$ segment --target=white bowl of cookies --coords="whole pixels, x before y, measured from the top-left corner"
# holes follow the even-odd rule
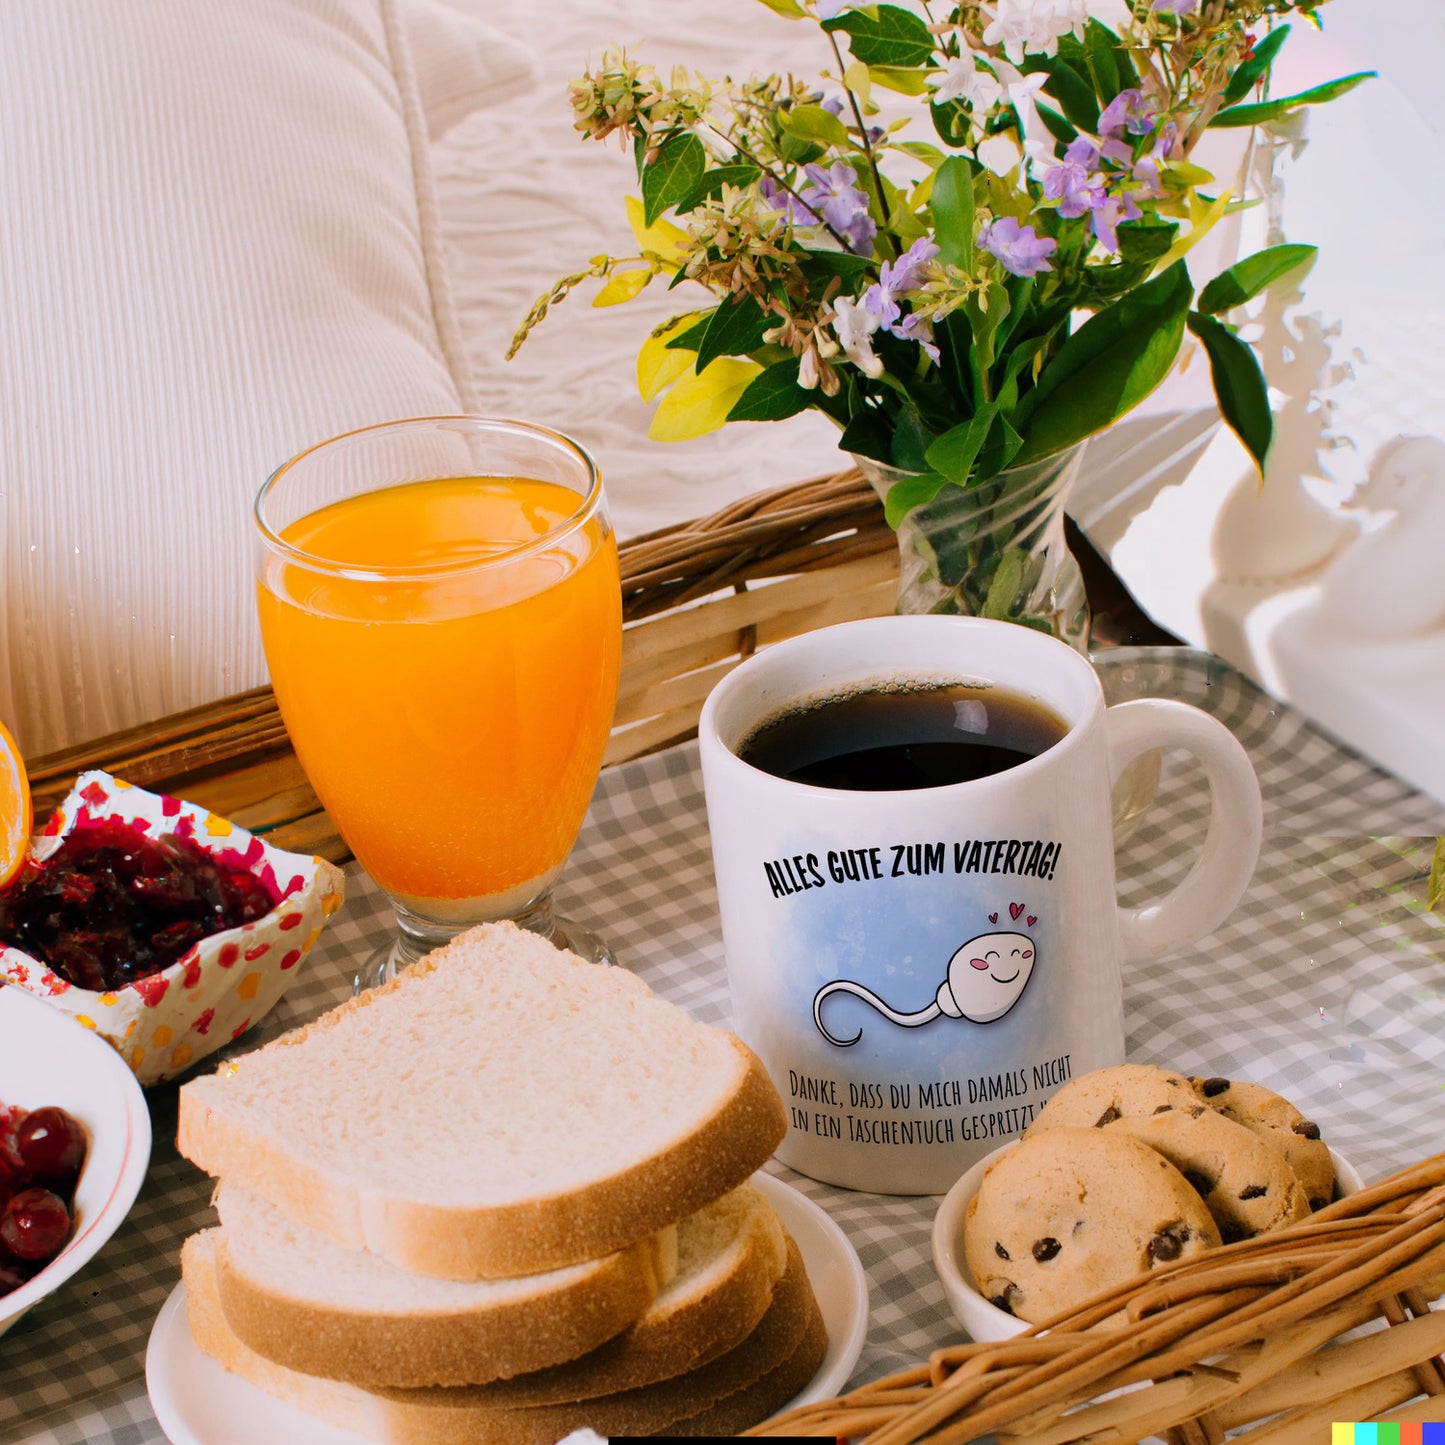
[[[1318,1128],[1283,1097],[1255,1083],[1195,1076],[1150,1065],[1127,1064],[1083,1074],[1060,1089],[1022,1135],[981,1159],[948,1191],[935,1217],[932,1240],[934,1262],[955,1315],[972,1340],[1003,1340],[1072,1309],[1100,1292],[1178,1260],[1302,1221],[1330,1201],[1363,1187],[1357,1171],[1325,1143]]]

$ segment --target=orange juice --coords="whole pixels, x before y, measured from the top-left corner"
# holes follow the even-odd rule
[[[598,513],[567,527],[582,506],[579,493],[551,482],[489,477],[414,482],[348,498],[303,517],[281,530],[282,540],[329,565],[315,568],[277,554],[265,558],[258,589],[262,633],[277,700],[300,761],[335,824],[364,867],[388,893],[436,916],[455,903],[458,918],[511,914],[550,884],[573,844],[595,784],[616,698],[622,630],[616,539]]]

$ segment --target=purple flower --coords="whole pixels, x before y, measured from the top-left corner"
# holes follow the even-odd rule
[[[1086,135],[1078,135],[1065,151],[1063,163],[1067,165],[1076,165],[1091,171],[1098,167],[1100,160],[1100,152]]]
[[[1101,114],[1099,120],[1100,136],[1117,137],[1126,132],[1136,136],[1148,134],[1154,124],[1157,112],[1153,102],[1139,89],[1126,89],[1113,99]]]
[[[853,169],[842,162],[834,162],[828,170],[815,163],[805,166],[805,174],[811,183],[800,192],[800,199],[822,217],[833,230],[845,238],[851,249],[861,254],[870,253],[877,226],[868,213],[868,197],[856,187],[857,175]]]
[[[817,225],[819,217],[801,203],[796,196],[769,176],[764,176],[759,185],[759,193],[763,201],[770,209],[782,212],[787,224]]]
[[[1105,200],[1102,175],[1091,171],[1083,165],[1066,160],[1046,171],[1042,180],[1045,197],[1059,202],[1058,210],[1061,217],[1073,219],[1095,209]]]
[[[1050,237],[1038,237],[1032,225],[1021,226],[1015,217],[1003,217],[986,224],[980,232],[979,243],[1012,274],[1022,277],[1031,277],[1042,271],[1052,271],[1046,258],[1057,250],[1057,242]]]
[[[1166,13],[1179,17],[1194,13],[1198,7],[1198,0],[1153,0],[1152,8],[1155,12]]]
[[[927,279],[927,273],[940,248],[926,237],[919,237],[896,262],[884,261],[880,269],[880,279],[865,291],[859,303],[862,310],[874,318],[881,329],[904,339],[917,341],[937,360],[937,350],[932,345],[932,325],[923,317],[903,313],[898,299],[919,290]]]
[[[939,254],[939,247],[927,237],[918,237],[896,262],[884,261],[881,269],[880,282],[891,294],[896,295],[918,290],[925,282],[930,264]]]
[[[894,335],[902,339],[916,341],[935,364],[941,360],[938,346],[933,342],[933,328],[931,319],[920,314],[910,313],[897,324],[889,328]]]
[[[1092,228],[1096,237],[1107,250],[1114,252],[1119,250],[1116,229],[1118,223],[1139,219],[1142,213],[1133,196],[1126,192],[1119,196],[1110,196],[1092,214]]]

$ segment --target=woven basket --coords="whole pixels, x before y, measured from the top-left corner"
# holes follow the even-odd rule
[[[991,1435],[1010,1445],[1120,1444],[1161,1436],[1177,1445],[1221,1445],[1228,1431],[1243,1430],[1250,1445],[1317,1445],[1330,1440],[1333,1423],[1445,1421],[1445,1311],[1432,1311],[1429,1301],[1445,1284],[1445,1154],[1440,1154],[1322,1209],[1301,1223],[1155,1270],[1008,1341],[955,1345],[935,1352],[926,1364],[881,1379],[840,1398],[799,1408],[746,1433],[757,1435],[850,1437],[876,1445],[960,1445]]]
[[[703,700],[717,679],[758,647],[822,625],[891,612],[897,588],[897,547],[876,495],[855,469],[835,475],[753,494],[714,515],[638,537],[620,546],[625,629],[618,706],[605,764],[640,756],[694,735]],[[78,772],[98,766],[140,786],[195,801],[284,847],[344,862],[350,855],[297,764],[270,688],[260,688],[27,763],[38,817],[44,817],[64,797]]]

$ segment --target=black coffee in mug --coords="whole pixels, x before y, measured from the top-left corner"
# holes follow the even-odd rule
[[[974,683],[899,681],[812,699],[764,722],[744,740],[738,752],[743,761],[777,778],[805,784],[851,791],[893,791],[938,787],[998,774],[1044,752],[1066,734],[1067,724],[1048,706],[1013,690]]]

